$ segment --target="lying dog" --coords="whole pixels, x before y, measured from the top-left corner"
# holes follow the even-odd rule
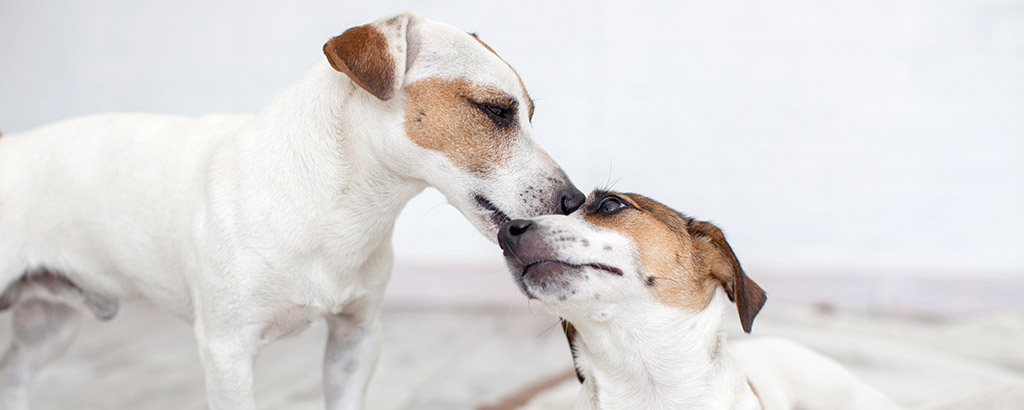
[[[721,231],[711,223],[694,220],[642,195],[595,191],[577,213],[567,216],[547,216],[511,221],[502,227],[498,239],[518,286],[528,297],[537,299],[565,321],[582,385],[575,409],[779,409],[856,409],[873,410],[898,409],[894,403],[857,379],[837,363],[802,346],[784,340],[762,339],[726,344],[722,321],[731,301],[735,302],[744,332],[750,332],[753,320],[766,300],[764,291],[745,274]]]
[[[407,13],[350,29],[324,44],[325,59],[255,116],[210,116],[197,119],[152,115],[103,115],[61,122],[19,135],[4,135],[0,146],[0,308],[14,307],[14,341],[0,363],[0,406],[10,410],[27,408],[27,386],[38,368],[55,357],[71,339],[82,307],[104,320],[113,316],[121,299],[145,298],[193,324],[205,373],[210,409],[253,410],[253,359],[264,344],[305,328],[312,320],[326,318],[330,330],[323,372],[328,409],[359,409],[377,357],[381,299],[392,268],[391,236],[395,220],[407,202],[429,185],[437,188],[481,232],[492,239],[508,218],[572,212],[586,199],[532,138],[533,104],[516,72],[476,37],[453,27]]]

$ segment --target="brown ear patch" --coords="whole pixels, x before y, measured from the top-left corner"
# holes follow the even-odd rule
[[[386,36],[377,28],[372,25],[364,25],[351,28],[338,36],[334,37],[324,44],[323,51],[332,67],[336,70],[345,74],[361,87],[382,100],[388,100],[394,97],[397,87],[396,63],[391,54]]]
[[[630,203],[631,208],[606,216],[585,210],[584,218],[595,225],[616,231],[630,238],[634,241],[647,286],[661,303],[694,311],[703,310],[710,302],[716,288],[722,285],[730,299],[736,302],[744,330],[749,332],[754,318],[766,300],[765,292],[745,274],[721,231],[711,223],[695,220],[649,198],[636,194],[614,194]],[[596,201],[593,197],[587,202]]]
[[[440,152],[461,169],[474,173],[485,173],[506,161],[508,152],[518,130],[518,124],[503,128],[494,124],[474,102],[484,103],[498,101],[504,104],[511,104],[510,98],[500,91],[487,87],[477,86],[465,79],[426,78],[405,86],[405,125],[407,134],[412,141],[422,147]]]
[[[690,232],[694,239],[696,249],[701,253],[710,274],[721,282],[730,299],[736,303],[742,326],[745,332],[750,333],[754,319],[766,301],[766,294],[763,289],[747,276],[743,270],[731,247],[720,229],[709,222],[691,220],[689,227]]]

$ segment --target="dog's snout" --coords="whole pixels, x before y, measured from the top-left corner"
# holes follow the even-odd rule
[[[527,220],[518,219],[504,223],[499,231],[498,242],[502,249],[508,252],[512,252],[518,248],[521,242],[523,234],[528,231],[532,224],[532,222]]]
[[[574,186],[571,185],[562,191],[560,199],[561,208],[560,210],[563,215],[567,215],[577,210],[584,202],[586,198],[584,194]]]

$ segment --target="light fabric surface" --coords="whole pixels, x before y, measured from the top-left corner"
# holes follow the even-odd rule
[[[460,410],[496,403],[538,380],[567,371],[572,363],[554,317],[544,314],[539,305],[522,303],[498,307],[386,306],[384,313],[384,345],[379,367],[369,389],[367,410],[427,409]],[[994,398],[990,391],[1024,382],[1024,313],[982,315],[942,321],[847,314],[769,304],[754,324],[754,337],[764,335],[789,337],[839,360],[863,379],[907,407],[920,408],[974,395],[973,403]],[[205,409],[202,373],[189,326],[145,304],[129,303],[112,323],[99,323],[87,318],[68,354],[43,372],[31,392],[35,410],[80,409]],[[270,345],[257,362],[255,384],[259,409],[323,409],[319,369],[326,329],[316,324],[300,336]],[[558,393],[572,401],[575,387],[570,382]],[[9,340],[9,326],[0,322],[0,344]],[[8,322],[10,314],[3,314],[0,319]],[[1022,394],[1004,390],[1001,394]]]

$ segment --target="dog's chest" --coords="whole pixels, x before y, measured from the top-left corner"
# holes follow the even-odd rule
[[[261,330],[259,336],[259,340],[264,343],[267,343],[275,340],[294,335],[306,329],[318,315],[315,309],[305,306],[293,306],[280,309],[270,316]]]
[[[293,302],[282,303],[264,315],[263,324],[259,334],[260,341],[264,343],[294,335],[304,330],[314,321],[331,315],[360,313],[354,311],[376,304],[382,296],[384,285],[387,279],[387,272],[382,272],[375,275],[368,275],[359,268],[343,272],[337,272],[333,275],[322,273],[318,275],[322,280],[309,282],[310,287],[294,298],[289,298]],[[375,287],[374,282],[384,281]]]

